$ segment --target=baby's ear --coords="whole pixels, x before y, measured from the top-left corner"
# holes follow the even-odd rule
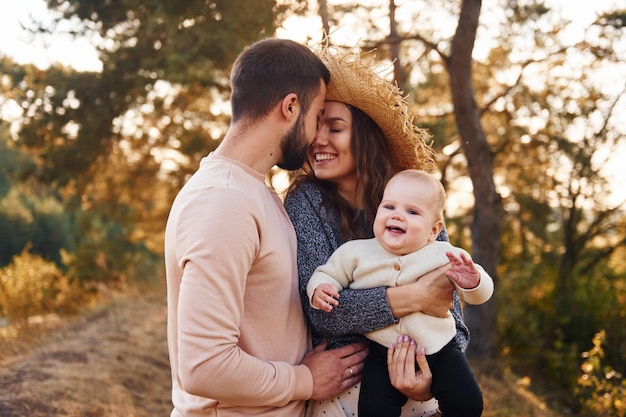
[[[437,237],[440,233],[443,228],[443,221],[439,220],[433,224],[430,235],[429,236],[429,242],[435,241]]]

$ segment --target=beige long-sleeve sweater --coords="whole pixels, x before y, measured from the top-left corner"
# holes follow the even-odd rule
[[[168,339],[173,385],[173,417],[218,416],[300,416],[304,414],[305,400],[310,397],[313,387],[312,375],[306,366],[298,365],[310,346],[310,339],[298,291],[295,232],[279,198],[265,185],[263,175],[235,161],[212,154],[203,159],[199,168],[182,189],[173,203],[165,233],[165,255],[168,295]]]
[[[444,252],[449,251],[458,254],[463,253],[469,257],[468,252],[442,241],[433,241],[418,251],[402,256],[393,255],[386,250],[373,238],[346,242],[333,253],[327,262],[316,269],[307,286],[307,294],[310,300],[316,287],[322,283],[330,283],[340,291],[346,288],[359,289],[383,286],[397,286],[412,283],[428,272],[449,263]],[[398,336],[408,334],[421,346],[425,347],[427,355],[437,352],[455,337],[456,331],[454,319],[450,314],[445,318],[430,316],[420,312],[416,312],[400,318],[399,323],[365,334],[368,338],[384,346],[396,343]],[[480,304],[486,302],[493,293],[493,281],[480,265],[476,265],[480,273],[480,281],[478,287],[471,289],[464,289],[457,286],[457,292],[462,299],[471,304]]]

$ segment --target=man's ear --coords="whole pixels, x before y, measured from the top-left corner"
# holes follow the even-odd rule
[[[281,103],[281,108],[283,116],[289,120],[293,120],[294,116],[298,116],[299,107],[298,96],[294,93],[290,93],[284,97]]]

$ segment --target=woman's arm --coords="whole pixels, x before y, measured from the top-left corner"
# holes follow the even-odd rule
[[[415,283],[386,289],[386,294],[394,317],[399,318],[416,311],[420,311],[432,316],[445,317],[450,311],[455,321],[457,331],[456,338],[461,350],[465,351],[469,343],[469,331],[464,322],[462,306],[458,294],[454,291],[454,287],[445,274],[451,266],[445,265],[424,275]]]

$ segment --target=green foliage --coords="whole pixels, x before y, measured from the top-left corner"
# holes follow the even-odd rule
[[[28,156],[21,152],[13,146],[9,131],[10,126],[9,123],[0,120],[0,199],[4,197],[10,190],[14,183],[18,182],[28,177],[30,173],[34,170],[35,164]]]
[[[108,155],[118,142],[129,136],[149,143],[151,147],[173,149],[176,143],[187,144],[181,150],[193,152],[192,165],[197,162],[197,148],[202,146],[204,155],[213,146],[210,126],[217,118],[208,111],[213,102],[224,100],[228,90],[228,71],[238,53],[251,42],[273,35],[275,26],[289,9],[273,0],[173,1],[115,1],[75,0],[64,2],[48,0],[49,8],[60,11],[65,18],[82,21],[81,31],[93,35],[95,31],[102,40],[100,55],[103,65],[102,73],[80,73],[58,66],[43,72],[29,67],[7,71],[13,82],[16,99],[24,109],[26,117],[18,141],[36,155],[40,161],[39,179],[63,185],[77,183],[79,193],[89,181],[90,168],[99,157]],[[136,132],[121,131],[118,124],[130,114],[136,125]],[[171,96],[165,100],[155,97],[156,85],[168,86]],[[53,31],[59,27],[40,27],[34,22],[30,28],[35,32]],[[149,131],[153,120],[158,130]],[[160,131],[159,138],[154,137],[154,131]],[[142,124],[147,126],[142,135]],[[227,123],[220,123],[223,130]]]
[[[95,290],[99,284],[110,286],[122,286],[133,281],[150,281],[156,277],[157,262],[160,258],[147,249],[143,242],[132,242],[131,233],[120,224],[109,218],[100,217],[90,212],[81,212],[78,219],[77,232],[80,237],[75,251],[65,254],[63,261],[68,267],[68,273],[76,285],[86,289]]]
[[[168,80],[173,83],[201,85],[205,87],[222,83],[220,71],[229,68],[237,54],[252,41],[273,35],[275,26],[286,9],[273,0],[221,0],[208,2],[204,0],[174,1],[140,1],[136,0],[103,2],[98,0],[72,0],[62,4],[55,0],[48,0],[48,6],[52,9],[62,10],[67,19],[77,18],[83,21],[87,31],[97,31],[102,38],[112,40],[114,47],[102,50],[106,73],[110,65],[132,65],[134,70],[129,77],[144,76]]]
[[[590,416],[611,417],[626,417],[626,380],[623,375],[604,362],[605,354],[603,346],[606,342],[606,333],[603,329],[594,336],[592,349],[583,353],[584,360],[580,368],[582,372],[578,379],[578,387],[576,391],[576,396],[585,412]]]
[[[5,147],[0,147],[0,158],[8,162],[0,172],[0,177],[9,189],[0,200],[0,266],[8,264],[28,246],[30,254],[55,263],[57,267],[67,272],[71,282],[77,289],[94,289],[96,284],[115,285],[133,280],[149,280],[154,274],[158,256],[146,247],[147,230],[137,235],[136,230],[137,223],[142,222],[142,216],[149,215],[166,204],[153,200],[159,194],[144,183],[154,183],[155,171],[148,162],[141,161],[133,173],[106,163],[102,164],[98,173],[101,182],[92,184],[87,189],[91,197],[88,204],[77,203],[75,194],[67,193],[70,197],[65,199],[49,185],[38,183],[35,178],[22,177],[19,172],[25,172],[20,167],[33,165],[32,159],[22,152],[9,146],[7,142],[0,142]],[[130,176],[144,191],[133,192],[128,187]],[[154,216],[161,216],[157,234],[162,235],[161,229],[166,220],[158,213]]]
[[[5,317],[11,321],[22,321],[32,316],[53,313],[70,313],[75,311],[82,301],[82,294],[71,286],[68,278],[55,264],[29,252],[27,246],[21,254],[15,256],[10,264],[0,269],[0,316]]]
[[[30,156],[15,147],[6,130],[0,128],[0,237],[0,267],[9,263],[14,255],[20,254],[26,246],[30,244],[31,252],[60,265],[60,249],[71,250],[74,240],[72,216],[66,212],[58,193],[51,187],[40,184],[29,178],[35,169],[35,162]]]
[[[560,400],[573,409],[580,407],[574,394],[578,385],[580,354],[593,336],[595,329],[604,328],[614,341],[606,346],[604,359],[606,365],[618,369],[625,369],[626,359],[623,354],[626,338],[626,330],[623,325],[626,314],[626,284],[623,273],[623,252],[619,251],[600,261],[592,271],[574,271],[567,277],[572,290],[567,312],[560,312],[557,304],[564,290],[559,284],[560,265],[557,244],[545,240],[549,232],[541,239],[529,239],[521,244],[514,236],[520,237],[507,229],[504,234],[504,258],[501,263],[500,275],[504,277],[498,288],[500,306],[507,306],[498,310],[497,323],[500,347],[518,373],[532,377],[542,393],[548,387],[565,393]]]
[[[48,260],[61,264],[60,253],[61,249],[72,250],[74,243],[74,232],[71,216],[65,212],[62,204],[55,198],[51,196],[42,196],[28,195],[26,191],[15,186],[4,198],[0,199],[0,247],[0,266],[7,264],[15,254],[20,253],[26,245],[30,244],[32,253],[37,254]]]

